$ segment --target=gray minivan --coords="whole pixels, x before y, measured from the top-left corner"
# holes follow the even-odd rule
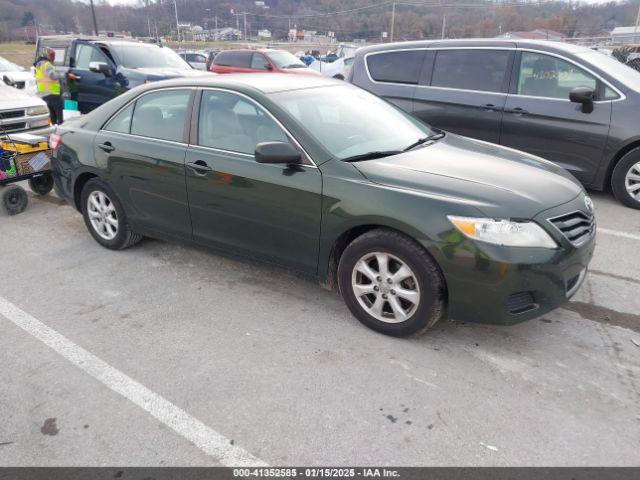
[[[444,130],[529,152],[554,162],[569,170],[588,188],[603,190],[610,185],[617,199],[631,207],[640,209],[640,73],[598,51],[565,43],[545,41],[485,40],[421,41],[375,45],[358,50],[350,75],[351,82],[392,102],[426,122]]]

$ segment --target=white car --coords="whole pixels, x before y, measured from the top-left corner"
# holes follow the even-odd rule
[[[309,67],[319,72],[324,76],[343,80],[347,78],[348,72],[354,60],[354,57],[342,57],[332,62],[324,62],[320,60],[315,60]]]
[[[195,69],[207,71],[206,67],[207,57],[205,53],[198,51],[177,51],[178,55],[181,57]]]
[[[7,84],[16,88],[25,90],[28,94],[36,94],[36,84],[35,77],[33,73],[14,63],[9,61],[2,57],[0,57],[0,83]]]
[[[6,85],[0,82],[0,136],[10,133],[16,133],[21,132],[39,135],[48,135],[51,131],[49,112],[47,105],[43,100],[36,96],[27,94],[23,91]]]

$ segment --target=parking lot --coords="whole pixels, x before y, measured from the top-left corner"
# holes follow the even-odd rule
[[[596,253],[585,284],[567,307],[512,328],[444,321],[420,338],[396,339],[377,334],[358,323],[335,292],[326,291],[306,279],[274,267],[227,258],[206,250],[147,239],[135,248],[117,253],[102,248],[89,236],[79,213],[55,197],[30,198],[30,208],[21,215],[0,218],[0,236],[3,242],[0,307],[3,394],[0,398],[0,458],[3,465],[216,465],[242,462],[299,465],[633,465],[640,458],[640,212],[620,206],[609,194],[593,193],[599,228]]]

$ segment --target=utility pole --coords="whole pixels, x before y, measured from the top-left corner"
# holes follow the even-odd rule
[[[636,19],[635,27],[634,30],[633,41],[635,42],[637,39],[637,35],[640,23],[640,6],[639,4],[638,13]]]
[[[446,15],[443,15],[442,26],[441,35],[441,39],[443,39],[445,38],[446,24]]]
[[[243,13],[244,26],[244,30],[243,37],[244,41],[248,41],[247,36],[247,22],[246,17],[247,13],[245,10]]]
[[[90,4],[92,15],[94,31],[95,36],[98,36],[98,29],[95,11],[94,4],[93,0],[90,0]]]
[[[390,30],[390,42],[394,42],[394,34],[395,14],[395,10],[396,4],[394,1],[392,4],[391,27]]]
[[[149,16],[147,16],[148,28],[149,38],[152,38],[152,33],[151,29],[150,20]]]
[[[177,31],[177,39],[179,43],[181,41],[180,34],[180,28],[178,19],[177,0],[174,0],[175,16]]]

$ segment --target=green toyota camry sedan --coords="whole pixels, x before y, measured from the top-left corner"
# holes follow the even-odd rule
[[[594,249],[596,229],[592,202],[578,182],[567,172],[548,161],[518,151],[436,130],[374,95],[342,82],[316,77],[253,74],[202,77],[151,83],[134,89],[105,104],[88,115],[59,127],[51,139],[56,190],[81,212],[91,236],[104,247],[116,250],[132,246],[144,236],[205,245],[229,254],[260,259],[303,272],[329,288],[337,288],[354,316],[368,327],[393,336],[421,333],[443,317],[476,322],[511,324],[539,316],[563,304],[580,288]]]

